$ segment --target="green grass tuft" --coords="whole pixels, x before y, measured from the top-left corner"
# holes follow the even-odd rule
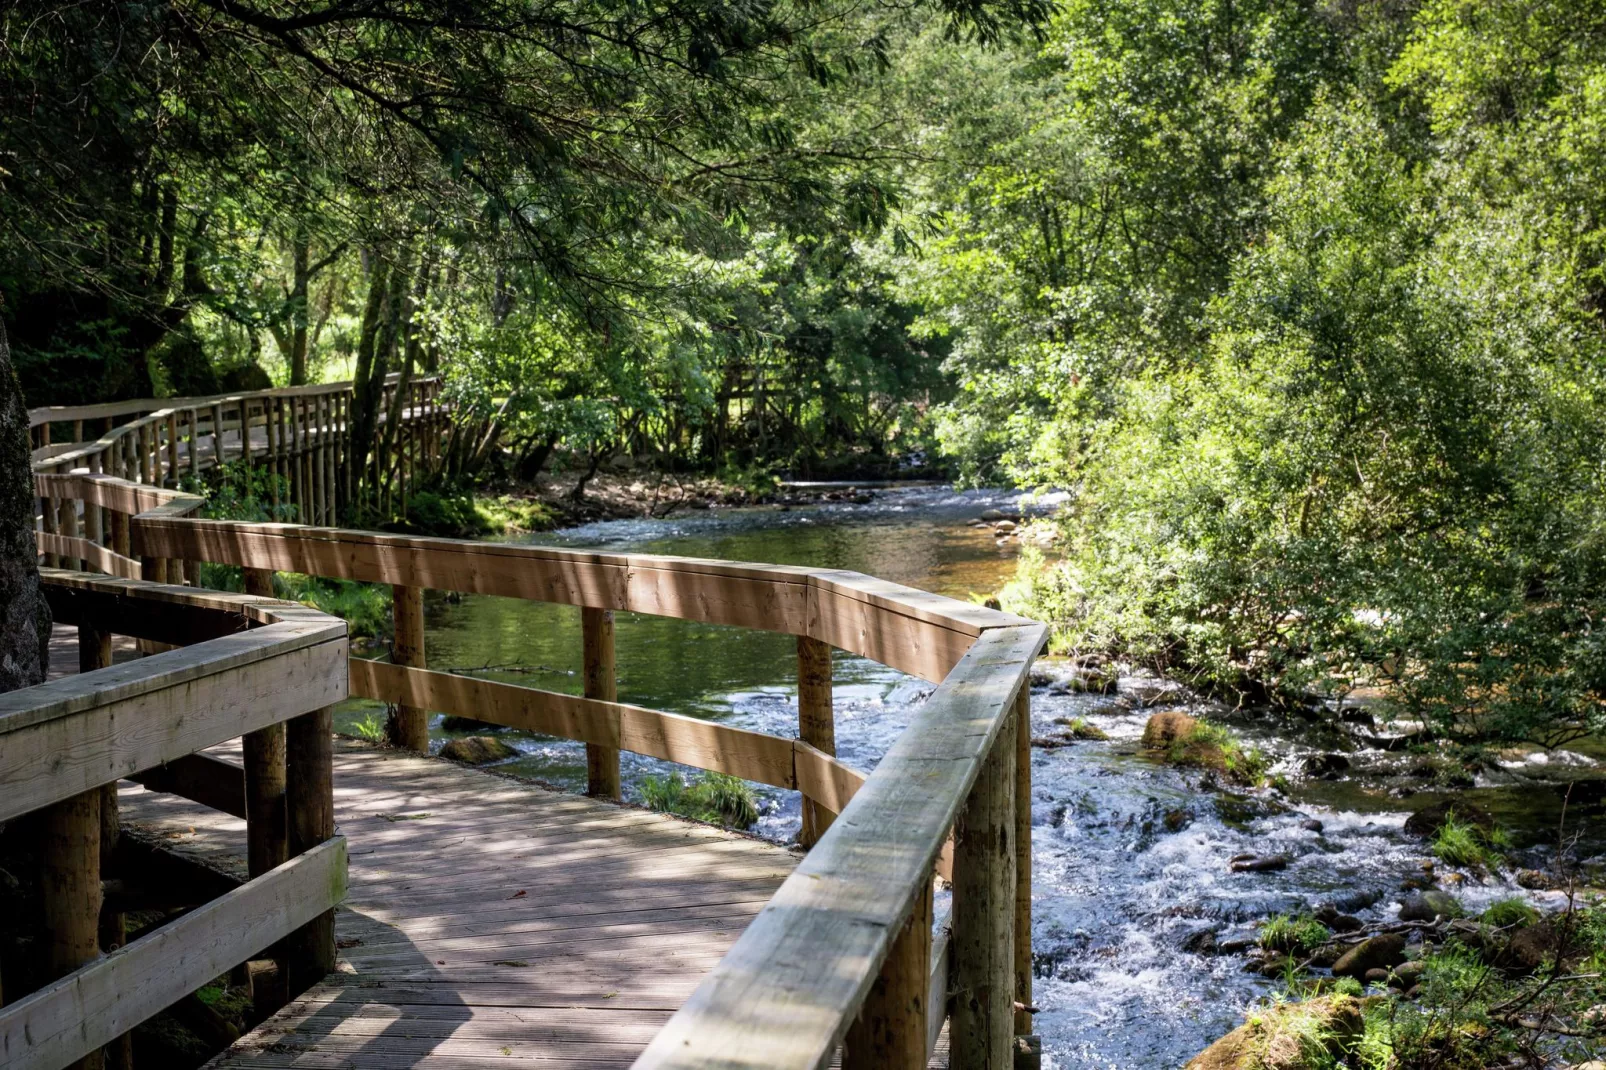
[[[1269,919],[1261,929],[1258,942],[1260,946],[1269,950],[1291,953],[1308,953],[1331,938],[1331,930],[1308,914],[1293,916],[1281,913]]]
[[[1431,848],[1434,855],[1447,864],[1474,869],[1494,869],[1504,863],[1503,857],[1495,848],[1510,842],[1499,831],[1487,833],[1475,824],[1463,822],[1453,814],[1448,817],[1435,835]]]
[[[1500,900],[1490,905],[1482,914],[1480,920],[1489,925],[1501,928],[1514,925],[1528,925],[1538,920],[1539,912],[1520,897],[1514,897]]]
[[[677,772],[663,777],[649,776],[642,781],[641,792],[643,801],[651,809],[741,829],[749,828],[758,818],[757,800],[750,786],[739,778],[710,771],[688,782]]]

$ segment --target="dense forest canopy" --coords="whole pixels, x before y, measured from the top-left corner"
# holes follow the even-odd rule
[[[0,294],[30,404],[440,370],[473,449],[453,477],[534,479],[556,454],[592,458],[621,450],[684,470],[868,475],[945,468],[965,481],[1069,490],[1053,560],[1030,556],[1005,601],[1054,622],[1063,648],[1123,650],[1240,694],[1268,695],[1375,685],[1450,739],[1561,741],[1605,728],[1606,655],[1592,628],[1602,609],[1606,244],[1606,4],[1465,0],[946,0],[926,8],[838,1],[750,4],[164,0],[76,5],[24,0],[0,15]]]

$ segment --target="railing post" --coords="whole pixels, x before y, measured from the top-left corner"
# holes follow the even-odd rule
[[[178,422],[177,412],[171,412],[167,418],[167,476],[171,478],[175,490],[179,487]]]
[[[275,397],[264,400],[264,421],[267,446],[267,461],[266,468],[269,478],[271,503],[273,511],[273,519],[278,520],[280,508],[280,494],[279,423],[278,419],[279,399]]]
[[[101,789],[97,787],[43,809],[41,893],[43,906],[45,981],[54,981],[99,956],[99,917],[103,900],[100,868]],[[100,1050],[71,1064],[74,1070],[101,1070],[104,1064]]]
[[[221,403],[211,405],[212,433],[214,456],[214,469],[222,470],[225,459],[223,420],[223,411]]]
[[[332,772],[333,742],[332,709],[322,708],[289,720],[287,727],[289,839],[290,855],[301,855],[335,835]],[[287,938],[289,992],[292,997],[300,994],[336,967],[336,951],[333,910],[322,913]]]
[[[59,511],[56,499],[48,496],[38,499],[40,510],[40,522],[42,533],[57,534]],[[59,567],[60,558],[52,552],[47,552],[43,555],[46,567]]]
[[[248,875],[255,878],[284,863],[290,856],[287,802],[286,724],[276,723],[246,734],[243,739]],[[271,991],[265,987],[252,993],[259,1010],[270,1012],[289,1000],[291,990],[287,985],[288,963],[280,954],[278,975]],[[273,598],[272,570],[247,568],[243,570],[246,594]]]
[[[951,1022],[951,1064],[954,1070],[1009,1070],[1013,1062],[1014,1033],[1014,939],[1016,847],[1015,780],[1017,725],[1013,712],[1005,715],[997,739],[982,764],[980,774],[956,822],[953,873],[953,1010]]]
[[[84,536],[93,543],[104,545],[105,530],[102,507],[85,499],[84,507]],[[87,467],[91,473],[99,473],[101,466],[101,459],[98,454],[87,458]]]
[[[117,783],[110,783],[100,787],[100,820],[99,849],[102,878],[110,877],[108,862],[120,832]],[[80,624],[78,628],[78,669],[81,674],[112,665],[112,635],[87,624]],[[126,940],[125,917],[122,912],[102,912],[98,922],[98,943],[103,951],[110,952],[122,946]],[[132,1070],[132,1033],[124,1033],[105,1047],[107,1070]]]
[[[916,897],[909,919],[896,937],[879,973],[844,1041],[842,1070],[923,1070],[928,1064],[927,1040],[933,916],[933,893],[929,873]]]
[[[63,497],[58,502],[60,535],[70,538],[75,537],[79,534],[78,529],[78,518],[75,500],[70,497]],[[82,559],[69,556],[63,559],[63,565],[79,571],[83,570],[84,564]]]
[[[611,610],[582,606],[584,697],[612,702],[617,700],[616,670],[613,615]],[[620,756],[618,748],[587,743],[586,747],[587,759],[587,794],[617,800],[621,798]]]
[[[1029,1009],[1033,1004],[1032,909],[1032,800],[1030,695],[1029,688],[1021,686],[1015,704],[1015,889],[1014,912],[1014,999],[1019,1008],[1015,1014],[1014,1031],[1019,1036],[1030,1036],[1033,1031],[1032,1013]]]
[[[392,663],[417,668],[427,668],[424,633],[423,588],[393,585],[394,639],[392,649]],[[387,728],[390,742],[422,754],[429,754],[429,744],[426,709],[398,704]]]
[[[801,740],[830,755],[835,756],[833,699],[832,648],[828,643],[801,634],[797,639],[799,734]],[[802,800],[802,824],[798,841],[805,847],[811,847],[830,826],[832,815],[805,795]]]

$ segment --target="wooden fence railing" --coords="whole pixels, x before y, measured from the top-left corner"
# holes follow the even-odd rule
[[[808,857],[636,1065],[640,1066],[823,1067],[841,1045],[846,1067],[924,1066],[945,1021],[951,1022],[952,1066],[1010,1067],[1017,1037],[1031,1032],[1029,670],[1046,629],[1022,618],[844,571],[409,537],[296,525],[197,520],[184,515],[194,500],[144,488],[162,504],[128,518],[129,543],[113,563],[158,574],[195,576],[191,561],[244,567],[248,591],[269,592],[274,570],[393,585],[397,637],[391,663],[353,659],[349,691],[394,705],[397,742],[427,751],[427,711],[453,713],[586,743],[590,793],[618,798],[621,749],[802,792]],[[612,613],[622,610],[793,634],[798,642],[800,711],[799,738],[784,738],[617,702],[613,684]],[[580,697],[429,670],[423,638],[422,594],[429,588],[568,604],[582,608],[585,694]],[[833,647],[867,657],[940,685],[869,778],[835,759],[830,664]],[[107,476],[36,476],[39,494],[60,511],[109,500]],[[41,538],[41,549],[88,561],[95,552],[85,539]],[[933,924],[933,880],[953,881],[953,913]]]
[[[79,627],[80,674],[0,695],[0,824],[30,815],[39,829],[44,944],[40,971],[30,992],[9,976],[0,1015],[0,1064],[15,1070],[56,1070],[68,1064],[99,1067],[103,1047],[112,1050],[112,1067],[128,1067],[126,1037],[130,1029],[244,962],[272,949],[286,994],[302,990],[336,964],[332,909],[345,896],[346,842],[334,834],[329,707],[347,694],[345,622],[291,603],[46,569],[43,583],[56,621]],[[127,940],[119,901],[137,881],[119,872],[112,853],[118,828],[116,781],[127,776],[174,791],[179,782],[193,786],[182,792],[249,819],[250,879],[143,935]],[[279,738],[277,766],[231,776],[237,768],[196,752],[241,735]],[[110,663],[113,634],[176,647],[115,666]],[[142,902],[175,892],[175,888],[145,888]]]
[[[222,463],[238,461],[269,471],[268,503],[278,516],[282,505],[293,507],[292,519],[331,524],[341,514],[358,479],[347,429],[354,391],[349,381],[206,397],[145,399],[95,405],[46,407],[29,410],[35,471],[64,474],[77,470],[120,477],[136,483],[176,489]],[[393,372],[384,385],[375,423],[375,437],[385,435],[387,414],[397,412],[401,428],[390,457],[370,449],[370,465],[392,464],[394,480],[380,479],[377,471],[369,472],[373,485],[392,485],[403,498],[418,476],[435,468],[447,419],[438,375],[402,380]],[[45,513],[44,530],[52,533],[69,519]],[[70,429],[70,439],[60,441],[61,430]],[[86,441],[86,431],[99,436]]]

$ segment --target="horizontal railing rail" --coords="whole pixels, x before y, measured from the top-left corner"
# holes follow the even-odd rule
[[[56,623],[79,626],[80,673],[0,696],[0,823],[28,816],[39,823],[47,983],[23,994],[12,985],[0,1013],[0,1064],[20,1070],[59,1070],[120,1041],[132,1028],[238,965],[279,944],[286,984],[304,986],[334,966],[333,908],[344,896],[347,851],[334,830],[329,709],[347,695],[347,632],[345,622],[302,606],[259,598],[48,569],[41,574]],[[103,853],[113,846],[103,838],[117,829],[117,780],[160,781],[167,771],[215,761],[196,752],[241,736],[278,735],[291,741],[290,760],[281,750],[276,813],[251,813],[248,835],[256,844],[247,882],[124,944],[122,915],[103,903]],[[111,665],[111,636],[135,636],[156,653]],[[149,500],[151,489],[90,484],[89,493],[126,493],[125,506]],[[253,783],[234,779],[237,805],[223,809],[248,814]]]
[[[391,535],[334,528],[193,519],[191,502],[166,491],[155,509],[129,514],[123,565],[137,561],[144,573],[195,577],[197,561],[243,567],[248,590],[267,593],[275,570],[393,586],[396,637],[390,662],[351,660],[350,692],[392,705],[393,742],[427,751],[427,710],[454,714],[583,742],[588,752],[588,791],[617,799],[621,749],[802,792],[808,858],[637,1064],[643,1066],[823,1066],[840,1045],[847,1066],[922,1065],[948,1021],[956,1066],[1005,1066],[1018,1034],[1030,1033],[1030,786],[1027,672],[1046,635],[1034,621],[845,571]],[[614,692],[613,613],[620,610],[785,633],[798,637],[799,738],[777,736],[619,703]],[[582,608],[585,694],[575,696],[428,669],[424,652],[422,594],[428,588],[567,604]],[[832,649],[859,654],[939,685],[869,778],[836,759],[830,695]],[[81,475],[40,477],[39,494],[61,501],[113,501],[107,479]],[[934,925],[932,884],[938,876],[953,881],[953,915]],[[87,546],[64,547],[88,561]]]

